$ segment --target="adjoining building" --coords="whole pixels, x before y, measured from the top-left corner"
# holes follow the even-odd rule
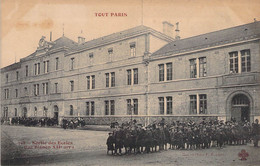
[[[238,121],[252,121],[260,118],[259,87],[260,79],[259,74],[260,52],[260,23],[256,22],[188,38],[182,39],[177,35],[174,39],[170,31],[174,26],[164,21],[164,34],[143,25],[86,42],[84,37],[80,35],[78,44],[64,36],[54,41],[47,42],[44,37],[40,40],[38,49],[32,54],[16,63],[1,69],[1,90],[2,94],[1,105],[2,118],[15,117],[53,117],[58,119],[78,117],[84,118],[87,124],[109,124],[114,121],[124,122],[132,119],[137,119],[138,123],[148,124],[163,117],[168,121],[174,120],[212,118],[227,120],[234,118]]]

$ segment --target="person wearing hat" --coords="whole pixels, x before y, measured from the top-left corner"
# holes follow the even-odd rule
[[[254,124],[253,122],[252,129],[252,135],[254,146],[254,147],[258,147],[258,144],[260,135],[259,132],[260,134],[259,120],[257,119],[256,119]]]
[[[113,133],[111,132],[110,131],[109,136],[107,139],[107,143],[106,141],[107,147],[107,153],[108,155],[110,150],[111,151],[113,156],[114,152],[114,145],[115,141],[114,140]]]

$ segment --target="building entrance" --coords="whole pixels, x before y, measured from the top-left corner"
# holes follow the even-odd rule
[[[231,118],[233,118],[238,122],[245,122],[245,121],[249,122],[250,120],[250,102],[247,96],[243,94],[237,94],[239,95],[235,95],[232,100],[231,114]]]

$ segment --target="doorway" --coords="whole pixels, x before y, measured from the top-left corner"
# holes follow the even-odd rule
[[[245,121],[249,122],[250,120],[250,102],[247,96],[243,94],[238,94],[233,97],[231,105],[231,117],[235,119],[238,122],[245,122]]]

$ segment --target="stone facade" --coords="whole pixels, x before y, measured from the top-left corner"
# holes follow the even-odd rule
[[[204,118],[230,120],[233,116],[239,121],[247,120],[252,121],[260,116],[259,90],[260,35],[259,31],[260,27],[259,21],[253,23],[189,38],[175,40],[168,36],[145,26],[141,26],[79,44],[63,36],[55,41],[39,44],[39,48],[31,55],[23,59],[18,63],[6,67],[1,70],[1,91],[2,95],[1,104],[1,113],[3,118],[18,116],[37,117],[59,117],[59,121],[63,118],[83,117],[88,124],[109,124],[114,121],[124,122],[133,119],[137,119],[138,123],[148,124],[164,117],[166,121],[177,120],[200,120]],[[235,64],[229,59],[233,53],[238,55],[234,60]],[[37,63],[41,64],[38,75],[38,68]],[[44,63],[48,71],[44,73]],[[6,89],[8,89],[9,96],[6,96]],[[243,56],[250,57],[246,61]],[[28,66],[28,74],[26,74],[26,66]],[[46,82],[48,87],[46,93]],[[39,83],[39,90],[36,88]]]

